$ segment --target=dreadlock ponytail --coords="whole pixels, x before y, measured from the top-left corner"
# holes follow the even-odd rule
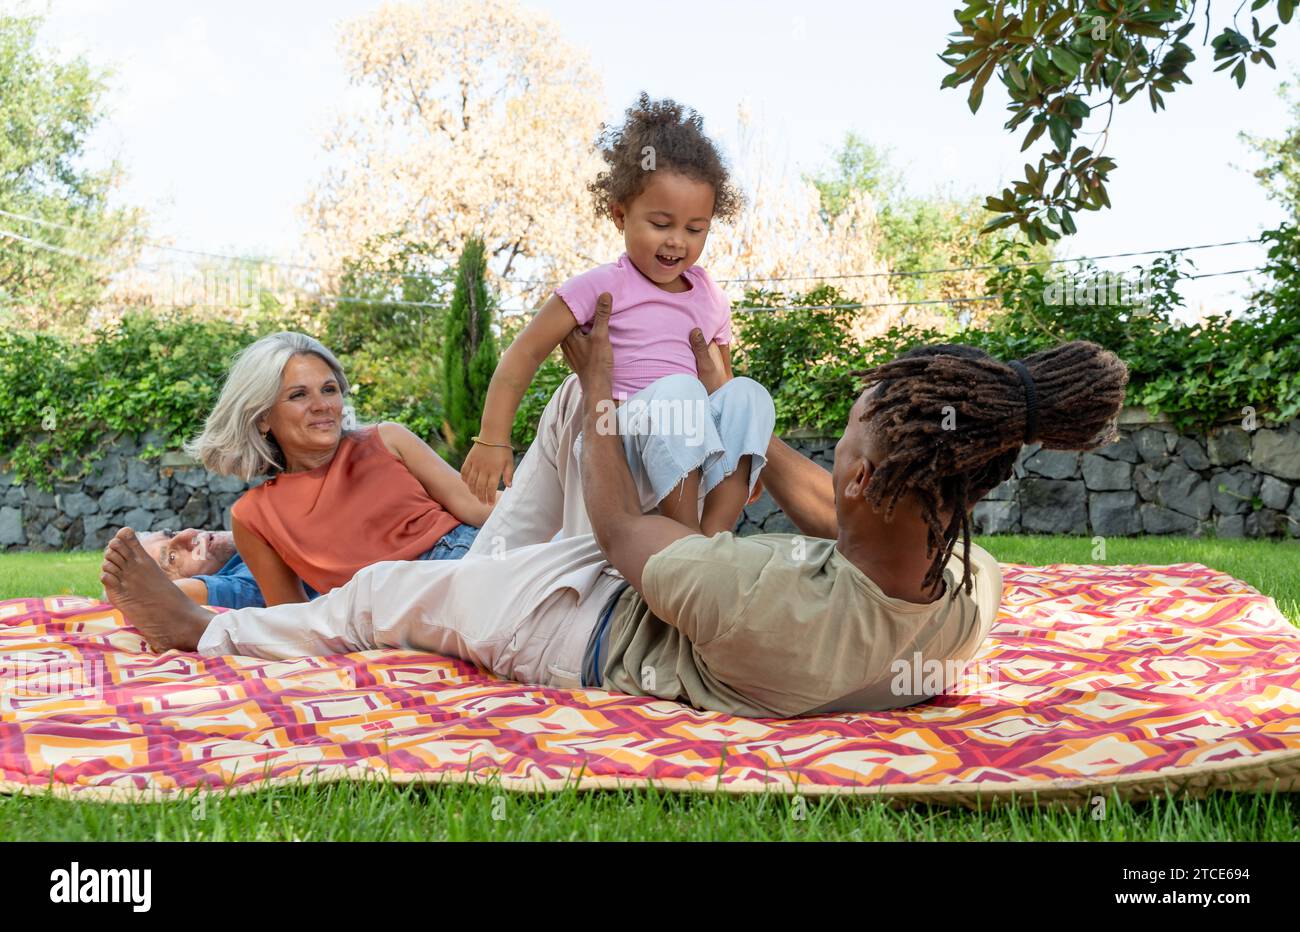
[[[864,419],[871,423],[886,452],[866,488],[867,500],[890,517],[901,498],[913,496],[928,527],[927,552],[936,554],[922,585],[937,589],[959,536],[965,546],[962,586],[969,592],[972,586],[968,550],[971,533],[971,507],[1010,474],[1022,445],[1036,442],[1049,449],[1089,450],[1108,442],[1115,435],[1114,420],[1123,402],[1128,373],[1122,360],[1093,342],[1073,341],[1006,364],[971,346],[944,344],[914,348],[893,361],[858,374],[878,388],[868,396]]]
[[[1039,428],[1035,439],[1046,449],[1091,450],[1115,438],[1114,419],[1123,401],[1128,375],[1126,366],[1112,353],[1091,342],[1075,341],[1032,354],[1022,361],[1033,379],[1038,397]]]

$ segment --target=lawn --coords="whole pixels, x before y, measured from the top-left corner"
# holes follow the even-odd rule
[[[808,799],[802,810],[785,797],[663,793],[654,791],[576,792],[542,795],[504,793],[489,785],[426,787],[344,783],[274,789],[250,795],[145,805],[110,805],[70,802],[42,797],[0,797],[0,840],[711,840],[1295,840],[1300,822],[1300,795],[1217,794],[1204,801],[1164,798],[1136,805],[1110,800],[1101,819],[1093,811],[1001,806],[978,812],[920,805],[893,808],[874,800],[840,798]],[[1107,539],[1105,559],[1094,559],[1090,538],[990,537],[980,541],[1002,561],[1029,563],[1203,563],[1241,578],[1273,597],[1292,623],[1300,626],[1300,543],[1168,538]],[[57,593],[99,595],[97,553],[0,555],[0,598]]]

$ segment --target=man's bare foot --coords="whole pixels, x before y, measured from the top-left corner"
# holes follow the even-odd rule
[[[105,551],[100,578],[109,602],[123,614],[125,620],[142,632],[153,650],[160,653],[171,649],[193,651],[213,615],[192,601],[167,577],[143,548],[132,529],[122,527],[109,543]]]

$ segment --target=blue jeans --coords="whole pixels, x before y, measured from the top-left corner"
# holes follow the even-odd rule
[[[459,560],[467,554],[480,529],[466,524],[462,524],[446,534],[428,551],[415,559],[422,560]]]

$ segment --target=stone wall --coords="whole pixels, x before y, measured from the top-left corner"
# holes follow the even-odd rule
[[[1235,424],[1216,428],[1205,437],[1179,435],[1167,424],[1152,421],[1128,410],[1121,419],[1120,440],[1094,452],[1085,454],[1025,448],[1016,462],[1013,477],[994,490],[974,510],[976,525],[981,533],[1033,533],[1126,536],[1141,534],[1215,535],[1223,538],[1300,536],[1300,420],[1248,432]]]
[[[976,530],[981,533],[1062,534],[1120,536],[1173,534],[1195,536],[1212,533],[1219,537],[1300,537],[1300,418],[1287,425],[1260,428],[1250,432],[1234,425],[1219,427],[1204,437],[1180,435],[1169,424],[1150,419],[1141,409],[1126,409],[1120,417],[1120,440],[1086,454],[1041,450],[1036,444],[1023,449],[1014,467],[1014,476],[991,492],[974,510]],[[747,509],[738,528],[739,534],[796,531],[768,494]],[[791,446],[830,469],[835,439],[790,439]]]
[[[201,527],[229,528],[229,508],[248,486],[240,480],[213,475],[181,453],[164,453],[161,458],[141,459],[139,450],[161,439],[147,434],[138,441],[122,436],[108,443],[106,455],[91,467],[88,475],[77,483],[55,483],[52,493],[39,490],[35,484],[16,485],[0,463],[0,550],[38,550],[101,549],[121,525],[142,529]]]
[[[983,533],[1060,533],[1109,536],[1213,533],[1221,537],[1300,537],[1300,422],[1248,432],[1236,426],[1221,427],[1206,437],[1185,436],[1132,410],[1121,417],[1121,440],[1090,454],[1024,449],[1012,476],[975,507],[976,528]],[[212,475],[178,452],[145,461],[138,452],[161,438],[147,434],[137,440],[121,437],[109,442],[106,454],[80,482],[56,484],[52,492],[41,492],[34,484],[16,485],[0,461],[0,550],[100,549],[121,525],[138,528],[229,527],[229,508],[247,486],[243,481]],[[737,529],[740,534],[797,530],[766,493],[744,513]],[[837,438],[791,437],[791,446],[830,469]]]

